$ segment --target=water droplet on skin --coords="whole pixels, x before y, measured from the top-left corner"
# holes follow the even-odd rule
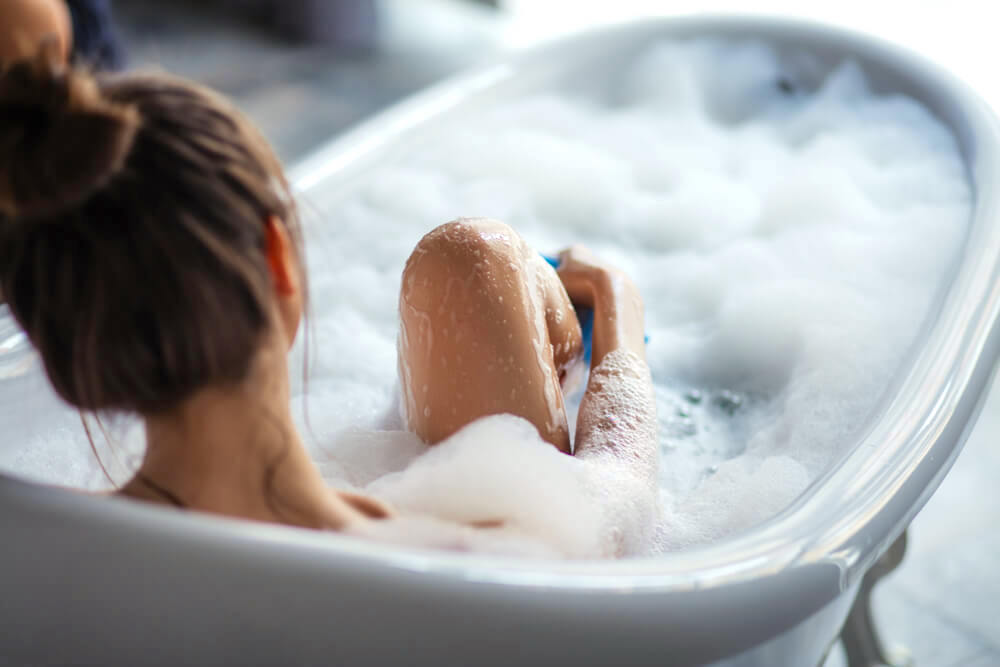
[[[423,411],[423,414],[425,418],[429,418],[431,414],[431,410],[429,407],[425,407]]]

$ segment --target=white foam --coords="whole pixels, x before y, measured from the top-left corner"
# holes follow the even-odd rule
[[[705,41],[663,44],[650,50],[599,97],[552,93],[508,104],[428,138],[395,166],[386,166],[346,199],[316,202],[333,218],[365,219],[368,229],[397,224],[405,243],[368,236],[367,255],[399,267],[419,233],[454,216],[478,215],[503,218],[545,252],[580,241],[633,275],[647,303],[650,362],[657,388],[662,463],[660,476],[663,516],[654,552],[710,542],[754,525],[780,511],[851,446],[916,335],[966,229],[972,197],[953,138],[920,105],[903,97],[874,95],[861,68],[847,62],[827,72],[809,55],[780,56],[764,44]],[[566,524],[602,535],[628,512],[576,512],[533,491],[531,446],[512,444],[500,424],[491,422],[443,447],[455,459],[433,451],[393,478],[392,489],[406,488],[405,499],[378,482],[369,488],[417,512],[458,520],[482,519],[493,512],[529,526],[562,552],[580,556],[584,539],[552,528]],[[567,494],[576,484],[580,499],[593,479],[525,435],[553,467],[548,473]],[[434,492],[454,472],[469,486]],[[524,466],[512,465],[501,452],[516,451]],[[628,495],[622,483],[604,487],[612,495]],[[478,496],[478,481],[491,489]]]
[[[449,124],[344,194],[312,196],[306,233],[313,313],[309,396],[312,451],[331,483],[367,490],[399,506],[408,516],[396,532],[383,525],[377,538],[493,551],[588,556],[684,549],[747,529],[781,510],[851,446],[917,335],[966,231],[972,194],[953,137],[922,106],[902,96],[873,94],[861,69],[847,62],[828,72],[808,54],[778,54],[764,44],[703,40],[655,45],[597,95],[552,91]],[[395,350],[399,275],[409,251],[429,228],[462,215],[504,219],[543,252],[581,242],[633,275],[647,304],[648,358],[656,387],[662,461],[659,476],[662,517],[656,524],[635,477],[558,454],[515,418],[486,418],[430,451],[399,428]],[[31,461],[12,460],[8,448],[0,465],[48,479],[86,477],[54,462],[61,437],[53,433]],[[472,532],[454,522],[503,519],[503,530]]]

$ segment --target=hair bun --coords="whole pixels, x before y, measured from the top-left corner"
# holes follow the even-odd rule
[[[106,185],[123,166],[130,151],[140,124],[139,111],[133,106],[118,104],[104,98],[96,81],[89,73],[60,64],[49,49],[44,49],[33,59],[15,63],[0,73],[0,214],[17,219],[44,217],[72,208]]]

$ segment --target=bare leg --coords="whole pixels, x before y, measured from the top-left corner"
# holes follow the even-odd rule
[[[536,426],[541,437],[568,454],[570,441],[561,385],[566,368],[581,356],[582,344],[578,320],[560,279],[544,259],[506,224],[486,219],[460,219],[435,228],[419,242],[404,268],[400,297],[399,367],[407,426],[428,443],[438,443],[478,417],[508,412],[523,417]]]

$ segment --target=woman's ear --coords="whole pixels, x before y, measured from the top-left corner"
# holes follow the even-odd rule
[[[272,279],[278,293],[285,296],[298,292],[298,267],[292,250],[291,243],[283,222],[275,216],[271,215],[266,222],[266,253]]]
[[[296,335],[302,314],[302,302],[300,269],[294,248],[284,223],[277,217],[272,215],[266,219],[266,256],[277,298],[277,303],[290,345]]]

